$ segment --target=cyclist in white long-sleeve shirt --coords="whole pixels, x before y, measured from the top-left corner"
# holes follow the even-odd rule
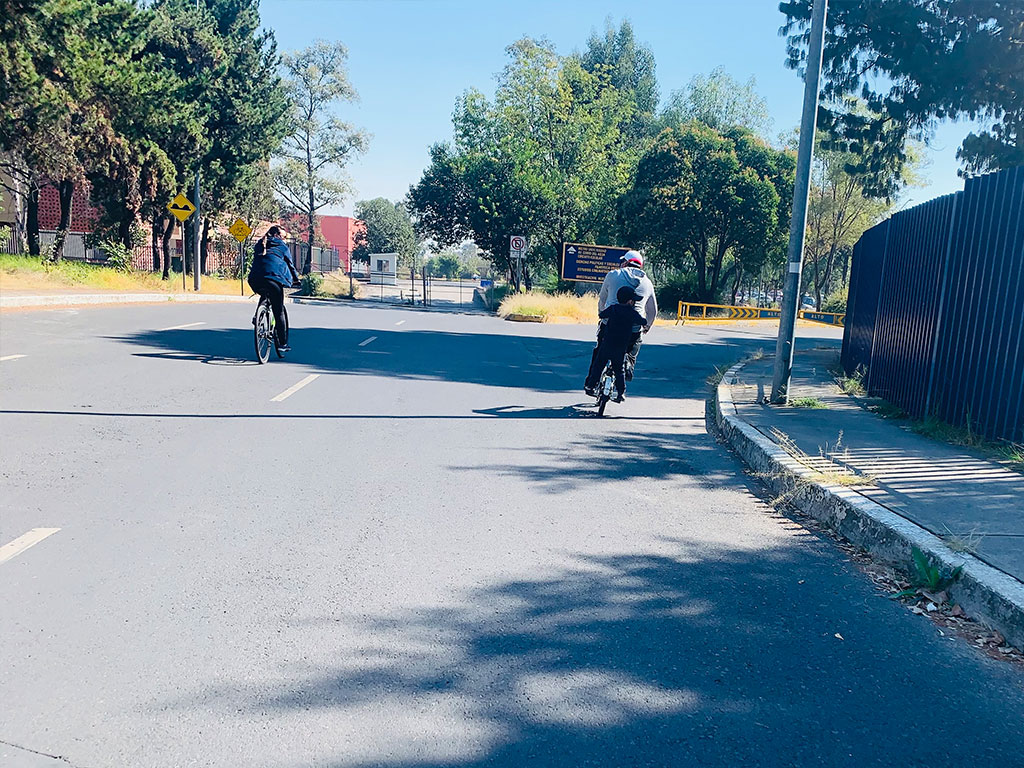
[[[627,351],[625,363],[625,372],[626,380],[632,380],[635,365],[643,334],[650,330],[657,316],[657,303],[653,284],[643,269],[643,256],[635,250],[630,250],[623,255],[619,268],[611,271],[607,274],[602,284],[599,295],[599,312],[616,303],[619,288],[626,286],[633,288],[638,297],[635,308],[645,319],[644,328]],[[591,365],[585,383],[585,393],[593,395],[601,375],[598,351],[601,345],[603,328],[603,323],[598,330],[598,339],[592,357]]]

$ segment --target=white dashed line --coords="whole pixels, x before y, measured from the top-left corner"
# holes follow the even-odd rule
[[[378,338],[377,336],[371,336],[358,344],[359,347],[363,347],[369,344]]]
[[[18,359],[26,357],[26,355],[22,354],[14,354],[0,357],[0,361],[6,361]]]
[[[299,382],[278,395],[272,398],[270,402],[279,402],[286,399],[319,377],[321,374],[311,374]]]
[[[183,329],[204,325],[205,325],[205,322],[195,322],[193,323],[183,324],[160,329],[160,331],[167,331]]]
[[[58,528],[35,528],[0,548],[0,563],[6,562],[26,550],[62,529]]]

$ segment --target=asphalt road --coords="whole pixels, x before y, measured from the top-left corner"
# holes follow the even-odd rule
[[[261,368],[253,363],[249,306],[195,305],[5,313],[0,320],[0,547],[36,529],[37,544],[0,563],[0,766],[153,767],[195,766],[901,766],[1024,765],[1024,681],[1018,670],[988,659],[887,599],[828,541],[769,510],[735,458],[704,433],[705,378],[714,368],[772,341],[755,329],[657,328],[649,335],[628,401],[595,420],[580,387],[593,336],[587,327],[510,324],[490,317],[367,307],[291,306],[294,352]],[[803,345],[837,344],[837,333],[824,328]]]

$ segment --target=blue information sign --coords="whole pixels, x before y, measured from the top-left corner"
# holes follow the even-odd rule
[[[587,282],[601,283],[609,271],[618,268],[621,258],[630,249],[619,247],[573,243],[564,243],[562,252],[561,269],[561,279],[566,280],[573,280]]]

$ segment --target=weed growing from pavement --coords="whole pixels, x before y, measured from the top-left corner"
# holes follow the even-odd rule
[[[857,367],[852,375],[848,375],[838,367],[832,370],[836,376],[835,380],[840,389],[846,394],[856,396],[862,396],[866,395],[866,389],[865,385],[866,377],[866,368],[862,365]]]
[[[979,547],[984,537],[978,532],[977,528],[965,533],[957,533],[944,526],[946,532],[939,536],[954,552],[965,553],[976,555]]]

